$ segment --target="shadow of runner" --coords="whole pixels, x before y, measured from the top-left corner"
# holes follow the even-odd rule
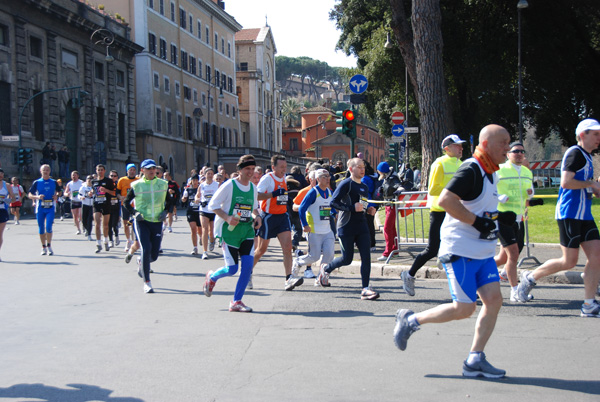
[[[49,402],[79,402],[96,401],[119,402],[144,402],[144,399],[129,397],[110,397],[110,394],[114,391],[96,386],[83,384],[67,384],[69,389],[59,388],[42,384],[18,384],[7,388],[0,388],[0,398],[33,398],[43,400]]]

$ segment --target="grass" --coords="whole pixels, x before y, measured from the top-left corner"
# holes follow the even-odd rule
[[[559,243],[559,236],[557,223],[554,217],[557,198],[544,198],[544,205],[531,207],[529,209],[529,238],[531,243]],[[405,218],[400,218],[400,228],[399,233],[401,237],[406,237],[408,232],[408,237],[412,242],[416,238],[416,242],[426,242],[428,237],[429,225],[429,209],[423,209],[421,210],[417,209],[413,214],[409,215]],[[592,214],[595,218],[600,216],[600,199],[594,198],[592,204]],[[558,189],[541,189],[536,191],[536,195],[558,195]],[[380,221],[382,225],[385,220],[385,210],[382,206],[378,212]]]

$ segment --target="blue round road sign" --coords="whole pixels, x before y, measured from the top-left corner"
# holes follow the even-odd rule
[[[363,75],[359,74],[355,74],[351,79],[349,83],[350,90],[354,93],[356,94],[360,94],[366,91],[366,90],[368,86],[368,82],[367,78]]]

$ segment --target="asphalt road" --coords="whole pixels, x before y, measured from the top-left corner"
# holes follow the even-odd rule
[[[406,352],[397,351],[392,341],[395,311],[400,307],[420,311],[449,300],[446,280],[417,280],[417,296],[409,297],[401,289],[401,281],[394,276],[382,276],[379,267],[373,269],[371,285],[383,295],[377,302],[361,301],[357,265],[332,274],[330,289],[315,288],[310,280],[292,292],[283,291],[283,269],[277,243],[256,268],[253,290],[247,292],[243,302],[255,309],[251,314],[227,312],[237,278],[219,280],[211,299],[201,293],[205,272],[222,266],[222,258],[216,253],[207,261],[188,254],[191,249],[187,224],[181,217],[164,240],[165,253],[154,265],[152,280],[156,294],[143,294],[141,281],[135,273],[135,262],[124,264],[122,247],[96,255],[94,243],[75,235],[71,221],[55,223],[54,256],[41,256],[35,221],[27,220],[20,226],[8,225],[0,255],[0,401],[329,401],[497,401],[518,400],[537,401],[600,401],[600,320],[579,318],[579,308],[583,294],[582,284],[540,284],[534,289],[535,300],[525,305],[505,304],[485,353],[495,366],[506,369],[509,377],[501,380],[466,379],[461,376],[462,361],[466,358],[472,339],[475,317],[458,322],[425,326],[411,337]],[[508,298],[509,288],[502,284],[503,295]]]

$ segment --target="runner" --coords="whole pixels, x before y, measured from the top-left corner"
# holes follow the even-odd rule
[[[134,219],[134,229],[141,247],[141,256],[138,260],[138,275],[144,279],[143,289],[145,293],[154,293],[150,278],[150,264],[158,259],[162,238],[162,224],[167,214],[164,208],[168,184],[166,180],[160,179],[156,176],[156,163],[150,159],[141,162],[141,170],[145,176],[131,184],[131,188],[125,199],[124,205]],[[131,205],[133,200],[135,208]]]
[[[584,269],[584,302],[581,307],[580,316],[585,317],[600,317],[600,305],[595,297],[600,279],[600,235],[591,211],[592,200],[593,196],[600,197],[600,183],[593,181],[593,163],[591,154],[600,144],[600,123],[593,119],[585,119],[579,123],[576,129],[576,135],[577,145],[570,147],[563,156],[561,167],[561,180],[555,216],[559,229],[562,257],[549,260],[533,271],[523,271],[517,292],[518,300],[523,303],[529,301],[528,295],[538,280],[548,275],[573,268],[577,264],[580,246],[588,259]]]
[[[82,224],[84,229],[84,233],[88,238],[89,241],[93,241],[91,234],[91,232],[93,225],[93,195],[94,191],[92,186],[93,176],[91,175],[87,175],[85,184],[80,187],[79,192],[79,198],[82,202]]]
[[[196,174],[190,178],[190,186],[185,189],[182,198],[182,202],[185,202],[189,200],[187,211],[187,220],[191,230],[191,238],[193,246],[191,254],[196,256],[198,253],[198,237],[202,236],[199,214],[200,203],[199,184],[199,176]]]
[[[176,205],[179,199],[180,195],[180,191],[179,187],[175,181],[174,181],[170,172],[165,172],[164,177],[168,182],[168,191],[165,206],[167,210],[168,214],[166,223],[167,225],[166,229],[167,229],[169,233],[172,233],[172,223],[175,215],[176,218]]]
[[[254,255],[254,249],[253,245],[255,230],[261,226],[262,222],[258,208],[257,189],[250,181],[253,174],[256,163],[252,155],[245,155],[240,158],[237,166],[240,174],[237,178],[229,180],[221,185],[210,201],[208,207],[217,215],[215,229],[216,236],[222,238],[222,243],[225,266],[215,272],[211,271],[207,272],[203,290],[206,296],[210,297],[217,281],[225,276],[233,276],[237,271],[241,259],[241,268],[233,299],[228,307],[230,312],[252,312],[252,308],[245,305],[242,300],[253,267]]]
[[[494,260],[498,231],[495,219],[501,220],[500,214],[515,214],[513,213],[497,213],[497,175],[498,165],[506,160],[506,154],[509,149],[510,136],[503,127],[496,125],[488,125],[482,129],[479,135],[479,143],[472,157],[464,162],[441,194],[438,203],[447,213],[441,228],[441,241],[439,256],[447,275],[452,301],[418,313],[403,308],[397,311],[394,332],[394,341],[399,350],[405,350],[409,337],[425,323],[441,323],[469,318],[477,308],[478,295],[483,305],[477,318],[473,340],[470,352],[463,364],[463,376],[474,377],[500,378],[505,376],[506,371],[494,367],[487,360],[483,351],[493,332],[502,303],[497,267]]]
[[[136,168],[135,164],[131,163],[126,166],[126,176],[120,178],[117,183],[117,197],[121,202],[121,208],[123,227],[124,232],[127,239],[124,252],[128,253],[134,242],[134,235],[131,229],[132,224],[129,212],[123,203],[128,192],[131,187],[131,183],[139,179],[136,175]]]
[[[332,192],[329,187],[329,183],[331,178],[330,173],[325,168],[310,172],[308,176],[315,176],[318,185],[313,187],[308,192],[300,204],[299,213],[302,224],[303,230],[308,236],[308,254],[299,257],[295,259],[294,264],[295,268],[306,265],[305,277],[311,277],[306,274],[312,263],[317,262],[322,255],[321,264],[329,264],[333,260],[334,254],[335,239],[329,222],[332,218],[332,210],[331,206]],[[319,282],[315,279],[315,285],[318,286]],[[311,185],[314,180],[311,178]]]
[[[109,251],[109,241],[108,237],[110,213],[111,199],[116,195],[114,182],[110,178],[106,178],[105,175],[106,169],[104,165],[100,164],[96,166],[97,179],[92,180],[92,186],[94,190],[94,213],[95,231],[97,246],[96,253],[102,252],[101,232],[104,237],[104,246],[106,251]]]
[[[70,198],[71,202],[71,211],[73,218],[74,224],[77,230],[76,235],[81,234],[81,230],[80,223],[81,225],[82,202],[79,196],[79,192],[84,183],[80,178],[79,174],[76,170],[71,173],[71,178],[72,180],[67,183],[65,190],[65,197]]]
[[[33,200],[37,200],[36,207],[36,214],[38,225],[40,238],[42,245],[42,250],[41,255],[53,255],[53,251],[51,247],[52,234],[52,230],[55,214],[55,202],[57,197],[58,189],[56,181],[50,178],[50,173],[51,169],[49,165],[45,164],[40,167],[41,178],[33,182],[28,197]]]
[[[362,287],[361,300],[375,300],[379,298],[379,293],[373,290],[370,285],[371,262],[370,245],[370,235],[365,214],[369,212],[367,198],[368,188],[361,180],[365,173],[365,165],[363,160],[359,158],[353,158],[348,161],[348,168],[351,176],[339,183],[332,197],[331,206],[339,211],[338,223],[337,227],[342,256],[334,259],[328,264],[322,264],[317,280],[320,286],[329,287],[329,274],[335,269],[351,263],[354,255],[354,245],[356,244],[360,254]]]
[[[19,179],[16,177],[12,177],[11,182],[11,187],[12,191],[15,196],[15,201],[10,203],[10,211],[13,216],[14,214],[14,225],[20,225],[20,210],[22,206],[22,202],[24,194],[25,193],[23,187],[19,183]]]
[[[121,205],[119,200],[117,196],[111,198],[110,203],[109,231],[108,229],[109,236],[109,247],[112,248],[120,245],[119,234],[119,226]],[[116,185],[119,179],[118,171],[112,169],[109,174],[109,177]]]
[[[8,185],[4,180],[4,171],[0,167],[0,248],[2,247],[3,239],[3,235],[9,216],[7,202],[7,198],[9,198],[11,204],[16,202],[16,197],[12,189],[13,188],[9,189]]]
[[[285,291],[290,291],[303,284],[303,278],[299,276],[297,271],[292,271],[292,249],[291,226],[287,210],[287,189],[285,181],[285,175],[287,168],[287,162],[284,155],[274,155],[271,159],[273,172],[264,175],[261,179],[258,186],[258,199],[261,203],[262,217],[263,223],[258,231],[258,246],[254,258],[254,267],[266,252],[271,238],[277,237],[281,247],[283,255],[283,264],[286,276],[285,287]]]
[[[208,257],[207,251],[213,251],[215,246],[214,227],[215,214],[208,207],[209,202],[220,186],[214,179],[214,171],[210,168],[205,169],[205,175],[206,179],[200,186],[201,199],[200,202],[201,206],[199,212],[201,223],[203,253],[202,255],[202,259],[207,259]]]

